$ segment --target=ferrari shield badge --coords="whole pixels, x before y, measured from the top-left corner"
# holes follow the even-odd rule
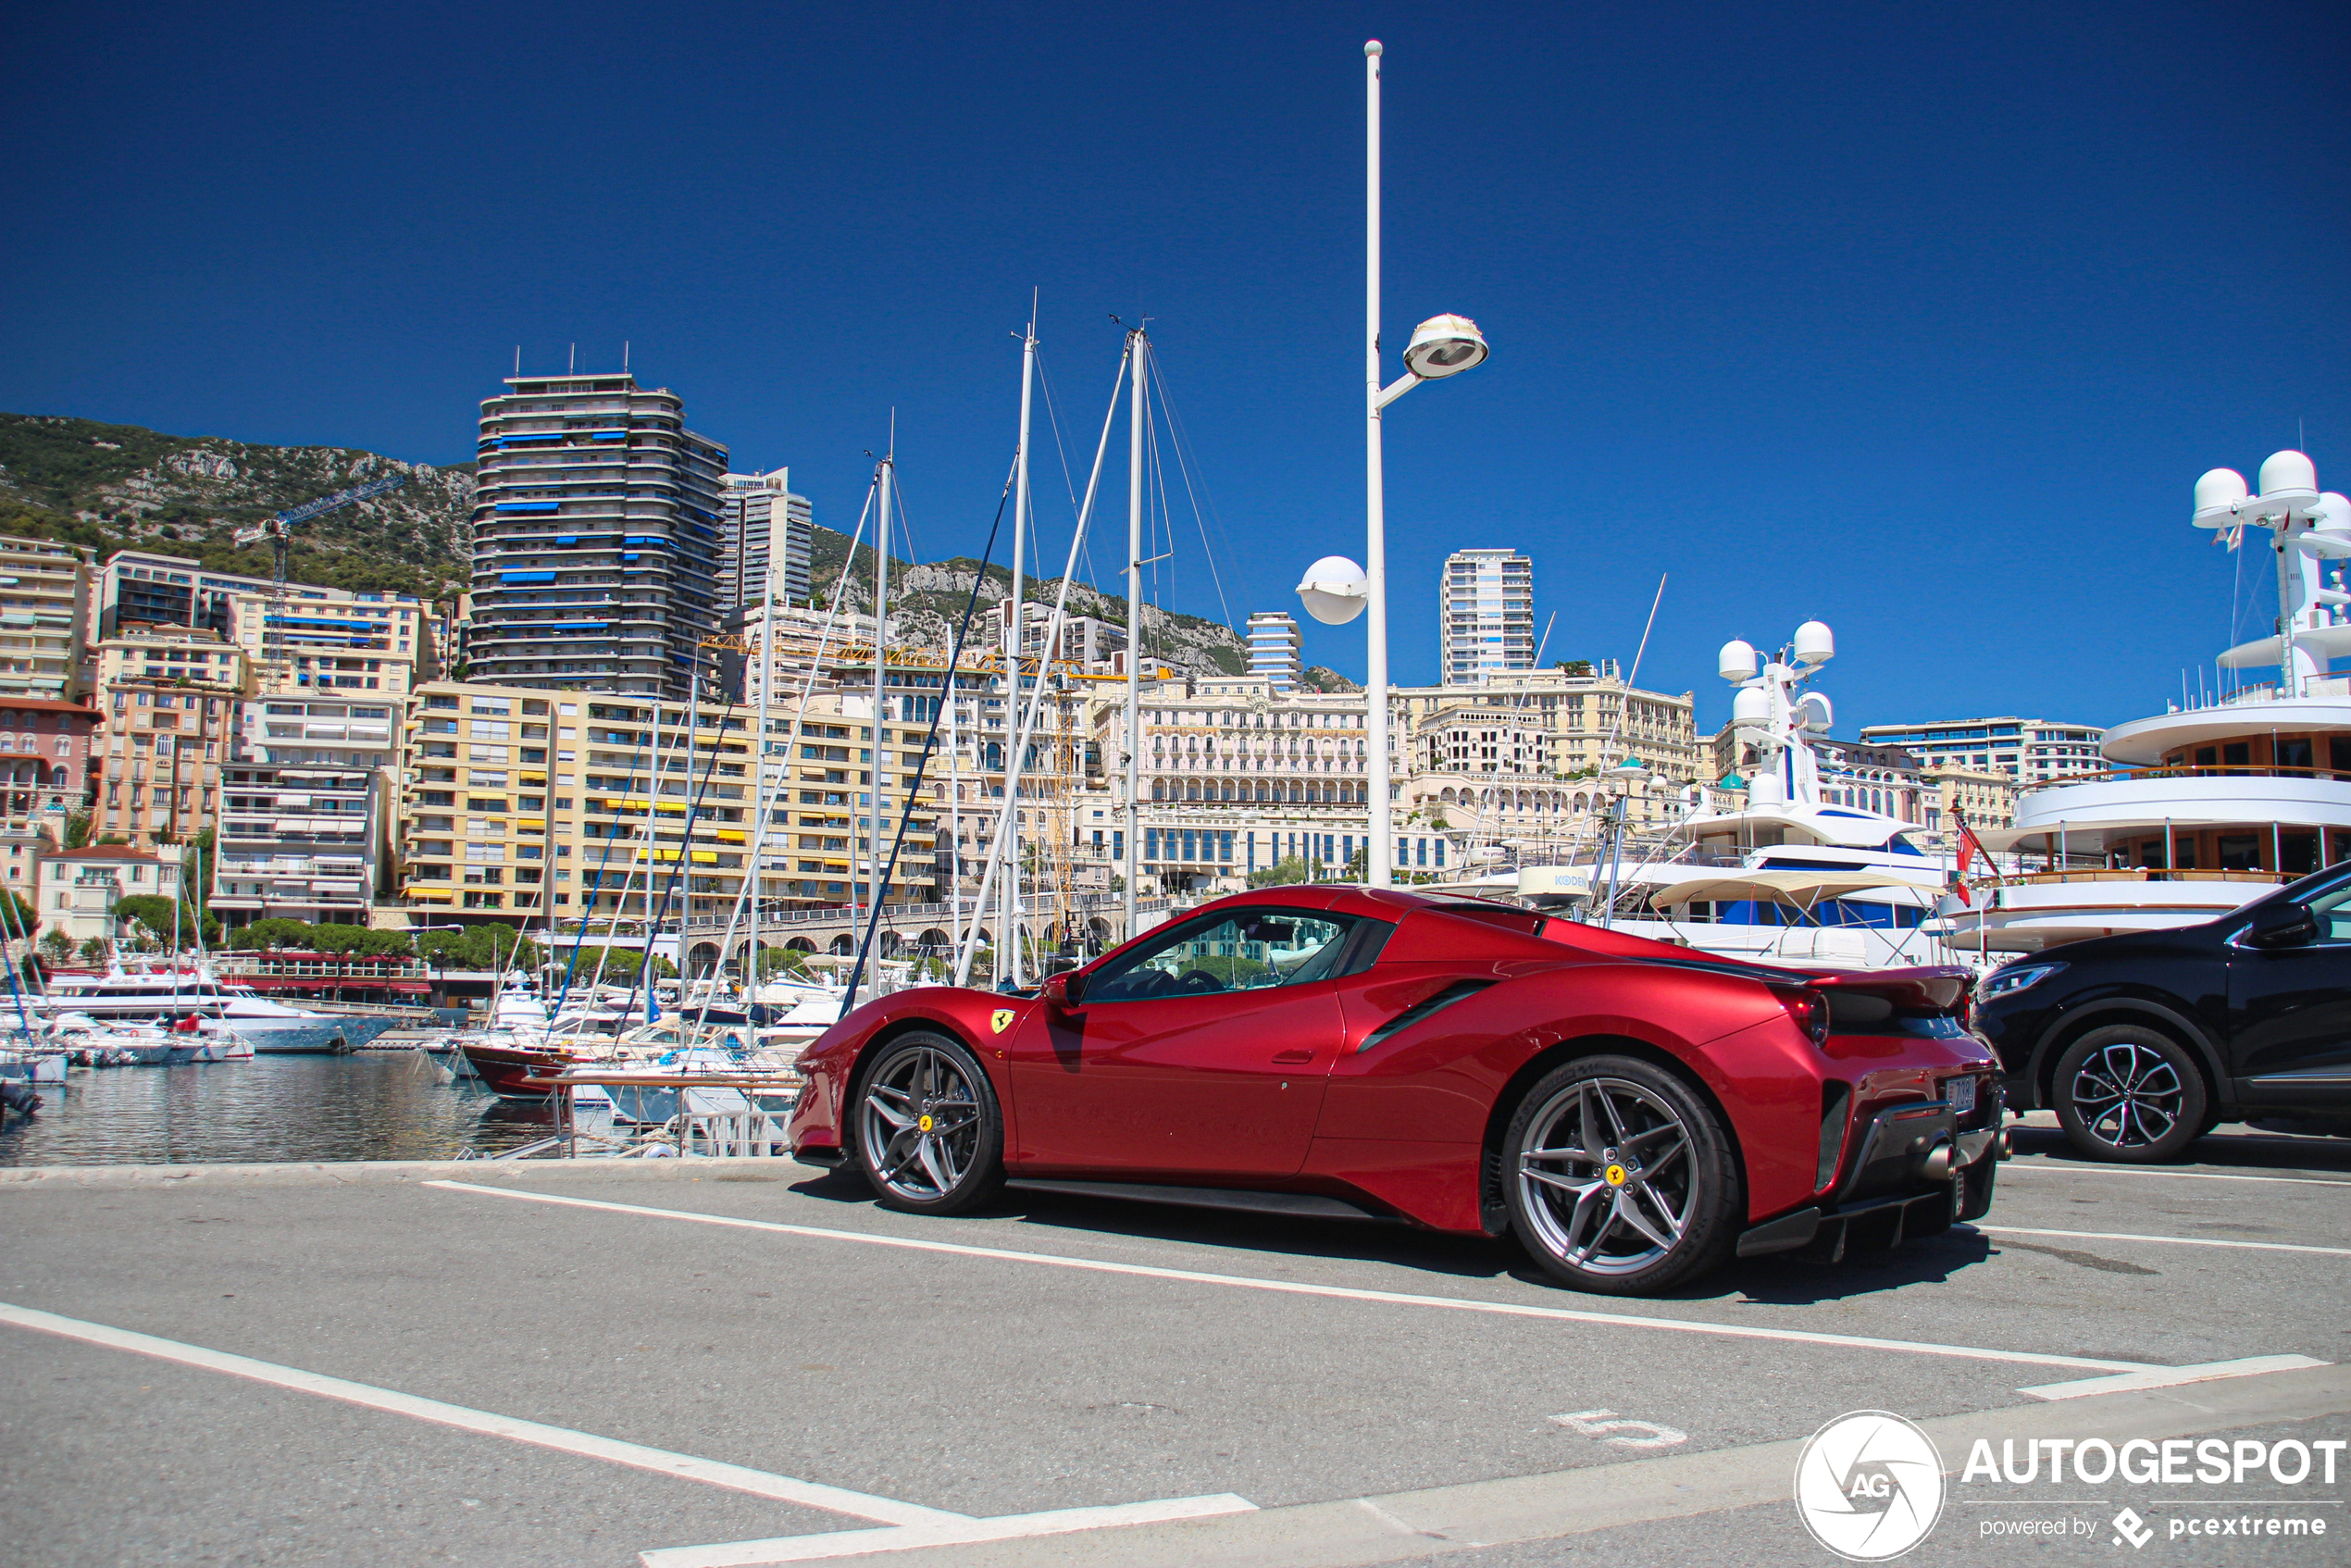
[[[992,1033],[1001,1034],[1011,1025],[1015,1015],[1015,1011],[1011,1009],[1000,1009],[994,1011],[991,1016],[991,1024]]]

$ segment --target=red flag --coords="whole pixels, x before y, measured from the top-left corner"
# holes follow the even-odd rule
[[[2000,878],[1996,865],[1966,821],[1963,814],[1955,810],[1952,815],[1958,826],[1959,849],[1955,870],[1954,890],[1964,903],[1972,905],[1972,897],[1966,885],[1967,875],[1973,860],[1980,857],[1996,881]]]

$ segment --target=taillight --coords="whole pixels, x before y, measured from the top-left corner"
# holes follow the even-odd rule
[[[1830,1031],[1830,1010],[1825,998],[1817,992],[1807,990],[1783,992],[1783,1001],[1790,1014],[1805,1030],[1817,1048],[1824,1046]]]

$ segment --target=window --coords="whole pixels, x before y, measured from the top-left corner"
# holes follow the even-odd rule
[[[1207,994],[1312,982],[1337,975],[1349,944],[1344,939],[1361,923],[1355,917],[1281,909],[1242,911],[1181,925],[1158,941],[1124,957],[1089,978],[1082,998],[1088,1004]]]

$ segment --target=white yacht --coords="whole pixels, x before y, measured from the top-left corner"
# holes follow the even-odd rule
[[[1730,957],[1791,964],[1877,967],[1952,962],[1953,957],[1933,925],[1934,907],[1949,877],[1949,861],[1925,845],[1923,825],[1844,800],[1844,791],[1824,788],[1813,744],[1828,736],[1834,713],[1824,693],[1799,691],[1835,654],[1833,633],[1820,621],[1807,621],[1785,648],[1767,660],[1743,640],[1723,645],[1718,672],[1737,688],[1732,719],[1743,749],[1753,760],[1736,809],[1709,809],[1694,790],[1689,810],[1656,846],[1636,849],[1616,831],[1589,864],[1519,870],[1517,895],[1628,932]],[[1635,758],[1618,767],[1638,771]]]
[[[2329,673],[2332,660],[2351,657],[2351,600],[2338,565],[2326,586],[2326,564],[2351,558],[2351,500],[2319,490],[2311,459],[2288,450],[2262,464],[2258,496],[2233,470],[2215,469],[2197,480],[2192,522],[2255,550],[2253,530],[2266,530],[2277,568],[2277,632],[2230,649],[2218,660],[2223,670],[2274,670],[2274,678],[2239,686],[2208,702],[2186,702],[2108,730],[2103,751],[2115,770],[2031,788],[2020,794],[2014,828],[1981,834],[1988,848],[2015,849],[2048,864],[2048,871],[1975,881],[1944,902],[1947,942],[1961,950],[2008,956],[2104,934],[2189,925],[2218,917],[2283,881],[2351,858],[2351,676]]]
[[[46,1015],[79,1013],[103,1023],[149,1023],[160,1015],[177,1018],[193,1014],[208,1025],[231,1030],[263,1054],[337,1052],[360,1049],[393,1026],[395,1016],[318,1013],[271,1001],[244,985],[220,979],[205,963],[129,970],[117,962],[103,975],[57,974],[50,977],[44,996],[26,1004]]]

